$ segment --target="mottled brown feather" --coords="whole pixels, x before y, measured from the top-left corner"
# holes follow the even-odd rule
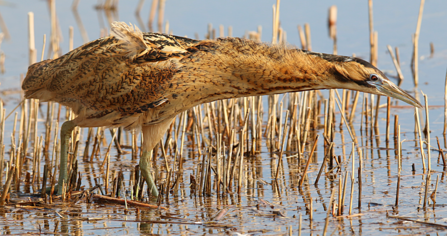
[[[99,126],[135,128],[160,123],[173,118],[179,113],[201,103],[227,98],[319,89],[344,88],[377,93],[372,87],[364,83],[365,75],[375,70],[347,57],[303,51],[282,46],[273,46],[237,38],[198,41],[181,37],[154,33],[141,33],[131,27],[126,28],[123,24],[115,24],[113,31],[118,35],[99,39],[86,44],[54,60],[48,60],[31,65],[22,86],[27,98],[37,98],[43,101],[55,101],[72,108],[78,116],[74,121],[77,126]],[[142,41],[147,47],[141,46]]]

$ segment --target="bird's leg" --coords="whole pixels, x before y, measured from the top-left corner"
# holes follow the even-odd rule
[[[151,174],[151,172],[150,157],[152,153],[152,149],[151,151],[144,150],[141,158],[139,164],[141,172],[145,179],[151,192],[151,193],[154,197],[158,197],[158,191]]]
[[[141,172],[147,183],[152,195],[156,197],[158,196],[158,191],[151,174],[150,157],[154,148],[163,136],[173,119],[167,119],[159,123],[146,126],[142,126],[142,132],[143,140],[142,147],[143,153],[139,164]]]
[[[58,195],[62,195],[63,184],[67,184],[68,176],[67,170],[68,154],[68,146],[69,140],[71,136],[71,133],[76,126],[74,122],[72,121],[68,121],[64,122],[61,128],[60,134],[61,142],[60,163],[60,168],[58,184]]]

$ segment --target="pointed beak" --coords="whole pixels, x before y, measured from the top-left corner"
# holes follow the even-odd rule
[[[418,101],[412,96],[391,82],[384,80],[380,85],[376,84],[376,88],[381,92],[387,96],[391,97],[396,98],[416,107],[421,108],[422,106],[420,102]]]

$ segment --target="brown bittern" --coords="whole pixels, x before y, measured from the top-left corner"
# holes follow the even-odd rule
[[[143,137],[142,149],[143,153],[140,162],[140,169],[154,196],[159,195],[151,175],[149,161],[150,153],[162,137],[177,114],[200,104],[222,99],[320,89],[348,89],[397,98],[414,106],[421,107],[420,103],[410,95],[395,85],[379,70],[368,62],[358,58],[311,52],[283,46],[269,45],[238,38],[223,38],[215,40],[194,40],[182,37],[153,33],[143,33],[137,28],[123,23],[115,22],[112,27],[110,36],[90,42],[54,60],[46,60],[30,66],[22,86],[26,98],[35,98],[44,101],[54,101],[71,108],[77,115],[76,119],[63,123],[61,130],[61,156],[58,194],[62,192],[62,186],[67,180],[67,170],[68,142],[71,132],[75,126],[86,127],[124,127],[128,129],[141,128]]]

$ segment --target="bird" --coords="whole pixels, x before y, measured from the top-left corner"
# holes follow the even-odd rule
[[[180,113],[197,105],[222,99],[324,89],[347,89],[396,98],[416,107],[421,107],[420,102],[390,81],[385,74],[368,62],[360,58],[307,51],[288,46],[271,45],[240,38],[227,37],[214,40],[196,40],[183,37],[158,33],[144,33],[135,26],[121,22],[112,22],[110,36],[98,39],[83,45],[58,58],[46,60],[30,65],[22,85],[26,98],[39,99],[43,102],[53,101],[69,107],[77,115],[75,119],[64,122],[60,130],[61,142],[61,153],[58,186],[63,186],[67,181],[68,142],[74,127],[123,127],[127,129],[140,129],[143,137],[142,146],[142,155],[139,162],[140,169],[153,197],[159,195],[152,177],[149,161],[152,150],[163,136],[174,119]],[[62,194],[62,187],[58,187],[58,194]]]

